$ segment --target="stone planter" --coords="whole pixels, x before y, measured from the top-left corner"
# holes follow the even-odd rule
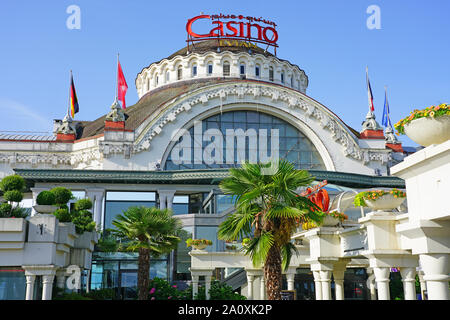
[[[322,227],[334,227],[338,225],[339,223],[339,219],[328,215],[326,215],[323,219],[321,226]]]
[[[57,206],[49,205],[34,205],[33,207],[36,212],[42,214],[49,214],[55,212],[58,208]]]
[[[4,247],[9,248],[12,242],[21,242],[25,241],[26,223],[25,218],[0,218],[0,248]]]
[[[196,245],[192,244],[192,247],[196,250],[201,250],[205,249],[208,245],[209,244],[200,244]]]
[[[374,211],[390,211],[398,207],[403,203],[406,198],[396,198],[391,194],[386,194],[375,200],[365,200],[365,202],[369,208],[370,208]]]
[[[444,115],[434,118],[428,117],[416,119],[412,121],[404,126],[404,131],[407,136],[412,140],[418,144],[426,147],[433,144],[439,144],[444,142],[450,139],[450,115]]]

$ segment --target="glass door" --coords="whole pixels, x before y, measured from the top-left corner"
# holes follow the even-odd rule
[[[137,295],[137,270],[120,270],[119,284],[121,297],[122,300],[131,300],[136,299]]]

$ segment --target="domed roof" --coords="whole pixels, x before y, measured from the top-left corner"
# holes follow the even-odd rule
[[[250,54],[255,53],[261,54],[267,56],[274,56],[273,54],[262,48],[258,47],[254,45],[248,46],[248,42],[246,42],[239,40],[228,40],[212,39],[214,40],[209,40],[194,42],[172,54],[167,59],[171,59],[176,56],[183,56],[187,55],[191,53],[195,53],[216,52],[229,51],[234,53],[245,52]]]

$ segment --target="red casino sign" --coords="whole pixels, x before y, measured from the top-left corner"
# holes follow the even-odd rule
[[[265,44],[269,46],[277,47],[278,34],[275,28],[277,26],[274,22],[261,18],[239,15],[226,15],[221,14],[217,15],[200,15],[193,18],[189,19],[186,25],[186,29],[188,36],[187,42],[191,42],[212,39],[229,39],[249,41]],[[201,19],[209,19],[211,22],[211,29],[207,33],[202,33],[195,28],[195,22]]]

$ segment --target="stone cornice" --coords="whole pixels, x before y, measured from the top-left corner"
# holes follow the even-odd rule
[[[99,170],[81,170],[25,169],[14,169],[15,172],[28,180],[36,182],[53,182],[110,183],[177,184],[217,184],[229,175],[229,169],[211,169],[191,170],[169,171],[121,171]],[[342,172],[329,171],[309,170],[308,172],[318,181],[326,180],[332,184],[356,188],[388,187],[405,188],[404,180],[397,177],[389,176],[373,176]]]

